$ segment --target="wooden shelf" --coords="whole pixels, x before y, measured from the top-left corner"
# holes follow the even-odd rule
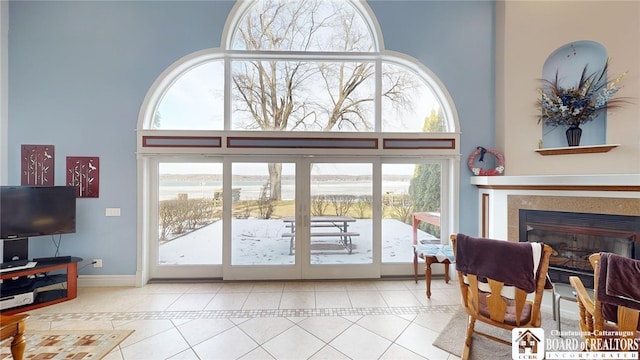
[[[547,148],[537,149],[533,150],[543,156],[552,155],[580,154],[589,153],[603,153],[608,152],[614,148],[618,147],[620,144],[605,144],[601,145],[580,146],[570,147]]]

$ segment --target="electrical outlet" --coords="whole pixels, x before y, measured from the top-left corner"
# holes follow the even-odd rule
[[[119,208],[106,208],[105,211],[105,216],[110,217],[117,217],[121,216],[121,209]]]
[[[103,265],[102,260],[103,259],[94,259],[93,262],[93,267],[96,268],[102,268]]]

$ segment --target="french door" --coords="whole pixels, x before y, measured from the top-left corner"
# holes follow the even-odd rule
[[[149,278],[220,278],[232,280],[251,279],[295,279],[374,278],[386,275],[413,275],[412,241],[415,235],[420,242],[445,242],[451,226],[449,212],[450,179],[446,170],[447,162],[424,158],[358,157],[280,155],[276,157],[235,155],[175,161],[170,158],[153,160],[149,163],[148,194],[148,216],[143,217],[149,231]],[[438,215],[439,222],[412,227],[412,215],[417,212],[427,212]]]
[[[157,162],[156,192],[157,216],[157,244],[150,247],[150,278],[221,278],[230,280],[253,279],[349,278],[380,277],[380,229],[373,226],[375,218],[381,216],[375,205],[379,200],[380,189],[374,189],[379,172],[375,159],[323,157],[281,156],[275,158],[252,156],[227,156],[200,161],[175,163],[161,160]]]

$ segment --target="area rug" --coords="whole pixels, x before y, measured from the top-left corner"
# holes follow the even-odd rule
[[[467,321],[468,318],[466,313],[462,308],[456,312],[440,334],[433,343],[433,345],[454,355],[461,357],[462,352],[466,335]],[[470,357],[471,360],[497,359],[512,359],[512,347],[486,338],[480,335],[474,334],[472,342]],[[511,342],[511,331],[487,325],[477,321],[475,327],[476,330],[505,340]],[[545,331],[545,339],[557,337],[556,332],[557,326],[551,313],[542,312],[542,326]],[[565,321],[564,318],[561,324],[562,333],[578,332],[578,327],[577,320],[571,320]]]
[[[26,336],[26,347],[24,359],[29,360],[60,360],[64,359],[83,360],[95,360],[102,359],[132,333],[134,330],[46,330],[44,331],[27,329]],[[7,360],[12,359],[10,351],[10,345],[11,339],[1,341],[0,360]]]

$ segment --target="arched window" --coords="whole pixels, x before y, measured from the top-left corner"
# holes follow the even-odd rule
[[[307,131],[357,132],[455,132],[455,120],[444,91],[436,78],[416,61],[401,54],[382,51],[381,37],[375,30],[375,22],[366,16],[361,3],[340,0],[290,1],[259,0],[243,2],[238,11],[240,16],[229,22],[223,48],[185,58],[165,79],[167,84],[158,98],[155,110],[145,124],[146,129],[171,130]],[[426,127],[425,123],[435,117],[440,125]],[[225,102],[229,103],[228,114],[224,114]]]
[[[224,62],[220,59],[211,59],[204,63],[199,64],[176,76],[176,80],[167,88],[153,115],[150,129],[179,130],[224,130]]]
[[[379,51],[379,47],[375,37],[375,33],[365,17],[360,13],[364,10],[354,2],[339,0],[312,1],[306,0],[298,1],[259,0],[248,3],[233,27],[233,32],[227,46],[231,50],[262,51],[311,52],[353,52],[362,53]]]
[[[412,256],[399,254],[411,248],[411,239],[447,242],[447,235],[458,226],[455,222],[459,160],[459,137],[456,110],[442,82],[426,67],[405,54],[384,50],[382,35],[374,15],[365,2],[353,0],[256,0],[237,2],[226,23],[220,47],[189,53],[166,69],[150,88],[140,111],[137,136],[141,198],[138,217],[143,220],[140,249],[148,249],[139,263],[149,265],[150,277],[222,277],[226,279],[267,278],[320,278],[343,276],[348,265],[350,278],[405,274]],[[314,253],[313,234],[319,235],[318,229],[335,231],[335,224],[310,223],[314,216],[349,216],[340,228],[350,236],[341,240],[352,256],[336,260]],[[412,226],[412,213],[442,214],[438,221]],[[208,246],[200,249],[188,235],[206,226]],[[253,248],[262,247],[261,256],[240,257],[249,238]],[[183,248],[190,248],[190,255],[184,255]],[[268,238],[256,240],[254,234]],[[241,227],[250,222],[252,229]]]

